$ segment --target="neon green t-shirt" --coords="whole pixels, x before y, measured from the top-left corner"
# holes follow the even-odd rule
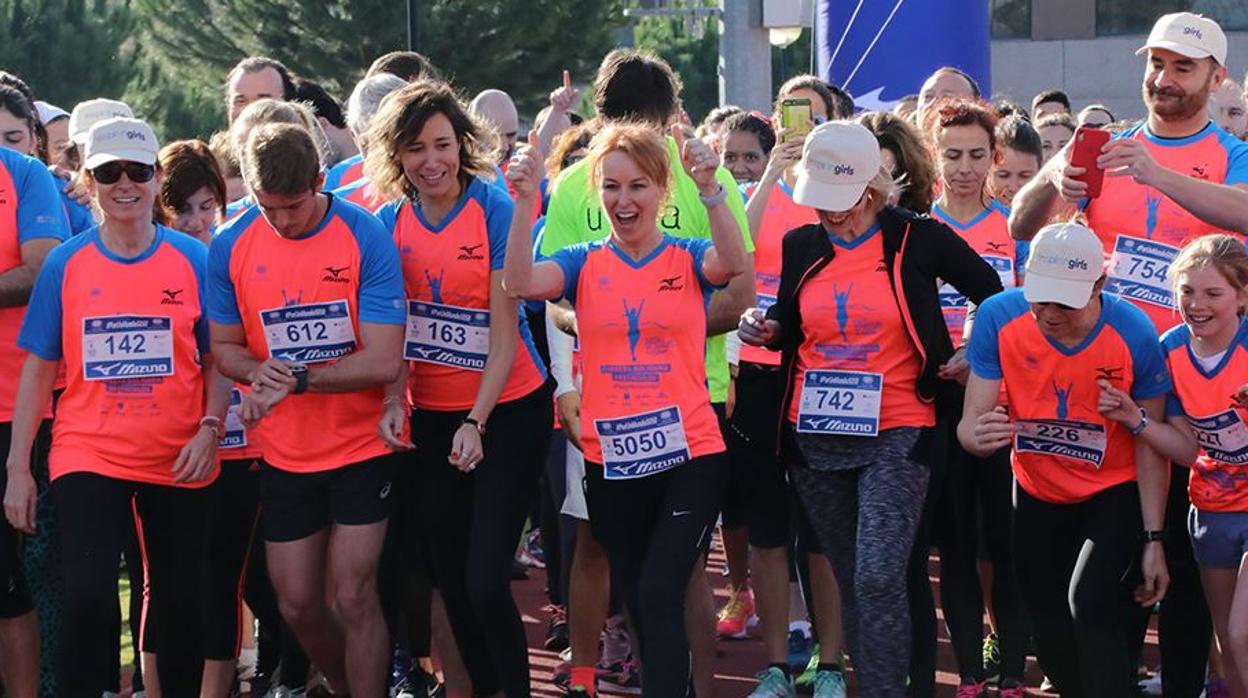
[[[553,183],[539,255],[546,257],[570,245],[603,239],[611,233],[596,191],[590,186],[588,161],[582,160],[561,172]],[[681,166],[675,140],[669,136],[667,142],[674,183],[671,201],[659,220],[659,229],[676,237],[710,239],[711,233],[708,215],[696,185]],[[706,346],[706,365],[709,393],[713,403],[724,403],[728,397],[729,373],[724,334],[708,338]],[[754,250],[742,198],[731,194],[739,187],[730,172],[721,166],[715,175],[729,195],[726,202],[740,227],[747,252],[752,254]]]

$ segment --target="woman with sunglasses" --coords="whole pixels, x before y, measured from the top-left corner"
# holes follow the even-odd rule
[[[939,308],[937,278],[944,279],[977,303],[1002,289],[998,277],[965,242],[943,224],[888,205],[893,188],[892,176],[881,164],[880,149],[874,134],[860,124],[836,121],[817,126],[806,138],[793,192],[796,203],[817,209],[819,222],[788,232],[782,243],[781,277],[775,303],[766,311],[754,307],[742,316],[740,334],[743,343],[782,351],[781,446],[786,468],[840,586],[846,636],[863,696],[887,698],[906,695],[911,630],[906,578],[908,561],[920,524],[931,466],[944,456],[934,401],[950,396],[954,384],[940,376],[940,369],[954,353]],[[838,684],[836,694],[816,681],[815,695],[844,695],[844,676],[828,670],[826,682]]]
[[[88,135],[84,168],[94,201],[104,215],[101,224],[51,252],[36,281],[18,345],[30,353],[23,368],[7,467],[12,479],[5,500],[6,517],[19,530],[33,531],[36,495],[30,475],[30,445],[51,397],[59,361],[67,366],[67,386],[59,402],[49,461],[52,497],[58,512],[68,633],[61,639],[60,691],[66,695],[98,695],[100,681],[115,669],[117,564],[131,516],[136,520],[148,575],[143,646],[154,650],[157,670],[145,678],[171,696],[199,695],[202,666],[199,605],[209,485],[216,477],[216,450],[226,406],[220,392],[208,390],[214,370],[201,303],[206,252],[201,242],[152,222],[152,212],[161,185],[156,137],[146,122],[118,117],[96,124]]]
[[[986,459],[1012,446],[1011,463],[1015,478],[1012,547],[1017,583],[1032,629],[1038,657],[1045,672],[1064,696],[1135,696],[1135,668],[1127,635],[1134,624],[1126,581],[1143,581],[1134,591],[1135,602],[1149,608],[1163,598],[1169,581],[1162,543],[1169,465],[1140,436],[1153,421],[1165,421],[1163,402],[1172,385],[1153,324],[1137,306],[1104,291],[1103,250],[1097,235],[1077,222],[1048,225],[1032,240],[1023,286],[999,294],[980,304],[967,352],[971,370],[957,437],[968,453]],[[1114,420],[1100,400],[1111,388],[1130,395],[1142,408],[1128,426]]]

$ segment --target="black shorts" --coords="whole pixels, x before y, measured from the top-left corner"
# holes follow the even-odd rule
[[[769,549],[788,546],[793,538],[794,512],[797,506],[795,496],[777,452],[777,428],[783,389],[783,374],[780,369],[742,362],[736,382],[736,405],[725,435],[731,467],[731,478],[722,516],[725,528],[748,527],[750,544],[756,548]]]
[[[267,542],[290,542],[308,537],[333,524],[346,525],[368,525],[386,520],[390,515],[395,497],[391,497],[398,459],[394,454],[388,454],[328,471],[312,473],[291,473],[262,462],[261,473],[261,496],[264,537]]]
[[[10,525],[6,516],[0,526],[0,618],[7,619],[18,618],[33,610],[34,606],[25,577],[22,551],[23,545],[20,533]],[[11,442],[11,423],[0,423],[0,446],[7,455]],[[46,444],[42,444],[37,440],[31,458],[46,457],[47,450]],[[0,493],[7,489],[7,469],[0,468]]]

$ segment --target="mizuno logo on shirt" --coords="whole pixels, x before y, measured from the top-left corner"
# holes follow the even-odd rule
[[[485,258],[477,252],[483,246],[481,243],[476,245],[467,245],[459,246],[460,253],[457,258],[459,260],[481,260]]]
[[[994,252],[1001,253],[1005,252],[1007,247],[1005,243],[993,242],[990,241],[985,243],[989,251]]]
[[[322,278],[322,281],[333,283],[350,283],[350,279],[340,276],[351,267],[336,267],[328,266],[323,268],[328,274]]]
[[[1123,369],[1114,367],[1097,367],[1096,369],[1097,379],[1103,379],[1107,381],[1117,381],[1123,378],[1122,373]]]
[[[658,290],[659,292],[668,291],[677,291],[683,289],[682,276],[677,276],[661,279]]]
[[[161,301],[161,305],[183,305],[183,301],[178,300],[178,296],[184,292],[184,289],[177,289],[175,290],[165,289],[161,291],[165,297]]]

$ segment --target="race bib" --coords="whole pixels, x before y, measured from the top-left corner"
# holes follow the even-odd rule
[[[1222,463],[1233,465],[1241,465],[1248,464],[1248,428],[1234,408],[1206,418],[1188,418],[1189,423],[1193,429],[1198,443],[1210,457]]]
[[[1106,290],[1128,300],[1146,303],[1173,310],[1173,291],[1168,279],[1169,266],[1177,256],[1180,248],[1149,240],[1119,235],[1116,239],[1107,274]]]
[[[421,301],[409,300],[405,341],[405,359],[483,372],[489,349],[489,334],[490,314],[488,310],[467,308]]]
[[[988,263],[998,275],[1003,288],[1013,288],[1016,284],[1014,264],[1011,258],[987,255],[981,255],[981,259]],[[958,292],[953,286],[947,283],[942,283],[939,290],[940,303],[942,308],[966,308],[968,304],[966,297]]]
[[[314,364],[338,359],[353,352],[356,347],[356,338],[347,300],[295,305],[260,311],[260,315],[270,356],[276,359],[306,364]]]
[[[173,339],[172,320],[166,317],[124,316],[84,317],[82,338],[83,372],[84,379],[90,381],[104,381],[142,377],[174,376]]]
[[[1021,453],[1026,452],[1065,457],[1099,468],[1105,455],[1107,439],[1104,425],[1066,420],[1015,420],[1015,451]]]
[[[224,422],[224,432],[219,440],[218,449],[237,449],[247,446],[247,437],[240,413],[242,398],[242,392],[237,388],[231,388],[230,394],[229,405]]]
[[[821,370],[809,370],[804,374],[796,430],[801,433],[874,437],[878,435],[883,374],[851,371]]]
[[[600,440],[604,463],[604,478],[610,480],[632,479],[654,475],[671,469],[691,459],[680,410],[677,406],[620,418],[594,420],[594,426]]]

